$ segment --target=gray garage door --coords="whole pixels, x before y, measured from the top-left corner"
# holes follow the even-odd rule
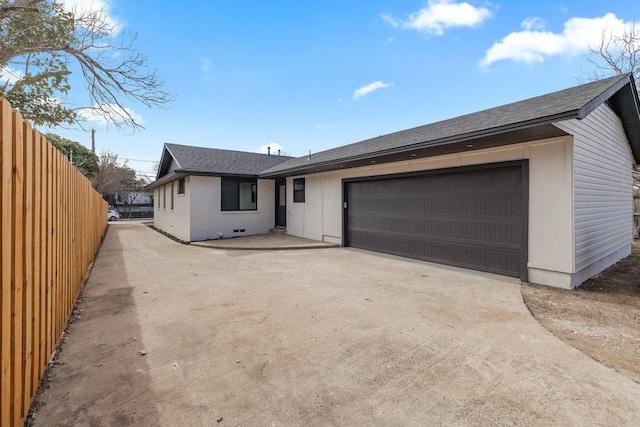
[[[527,217],[525,168],[522,164],[486,169],[457,170],[418,176],[414,175],[383,179],[345,182],[346,201],[345,226],[347,246],[365,249],[517,277],[526,278],[526,231]]]

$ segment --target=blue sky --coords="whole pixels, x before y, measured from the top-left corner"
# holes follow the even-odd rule
[[[93,0],[95,6],[104,5],[109,15],[122,29],[137,33],[137,46],[160,72],[176,99],[164,110],[126,103],[141,118],[145,129],[134,133],[108,128],[98,122],[92,124],[96,129],[97,151],[108,149],[129,160],[129,164],[142,174],[151,175],[152,162],[159,159],[164,142],[258,152],[268,145],[294,156],[298,156],[453,117],[583,83],[594,68],[588,61],[588,47],[599,42],[603,28],[615,33],[634,22],[640,22],[640,3],[636,0],[600,1],[464,1],[446,0],[416,1],[351,0],[333,1],[295,1],[195,0],[188,2],[162,2],[155,0]],[[54,128],[53,132],[90,146],[90,132]],[[76,105],[86,105],[87,100],[78,81],[68,99]]]

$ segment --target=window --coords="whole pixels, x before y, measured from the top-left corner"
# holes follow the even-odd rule
[[[185,194],[185,179],[183,178],[178,181],[178,188],[177,193],[180,194]]]
[[[228,211],[257,210],[257,179],[221,177],[221,211]]]
[[[296,202],[305,202],[305,178],[299,178],[293,180],[293,201]]]
[[[166,185],[164,185],[163,188],[163,209],[166,209]]]
[[[171,210],[175,209],[174,208],[174,183],[172,180],[171,185]]]

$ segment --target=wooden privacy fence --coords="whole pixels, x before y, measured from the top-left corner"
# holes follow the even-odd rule
[[[0,98],[0,258],[1,262],[0,325],[1,330],[0,375],[0,426],[17,426],[22,424],[41,378],[63,332],[91,262],[98,249],[106,227],[107,204],[92,187],[89,181],[70,164],[63,155],[14,111],[6,100]]]

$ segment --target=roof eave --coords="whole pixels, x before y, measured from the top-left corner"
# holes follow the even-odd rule
[[[180,170],[175,170],[165,175],[144,187],[149,190],[150,190],[188,176],[198,176],[221,177],[227,177],[246,178],[257,179],[262,178],[256,174],[239,174],[215,172],[210,172],[198,171],[179,169]]]
[[[187,175],[177,171],[172,171],[144,187],[144,188],[148,190],[152,190],[160,186],[165,184],[177,180]]]
[[[426,153],[420,158],[430,157],[441,154],[436,154],[428,155],[426,150],[443,146],[464,143],[468,141],[490,138],[499,135],[551,124],[560,121],[578,118],[579,110],[573,110],[527,121],[469,133],[412,144],[396,148],[322,162],[317,162],[277,171],[262,173],[261,177],[275,178],[299,173],[305,171],[310,171],[316,169],[321,169],[324,171],[341,169],[340,164],[353,163],[358,161],[373,160],[380,157],[423,150]]]

